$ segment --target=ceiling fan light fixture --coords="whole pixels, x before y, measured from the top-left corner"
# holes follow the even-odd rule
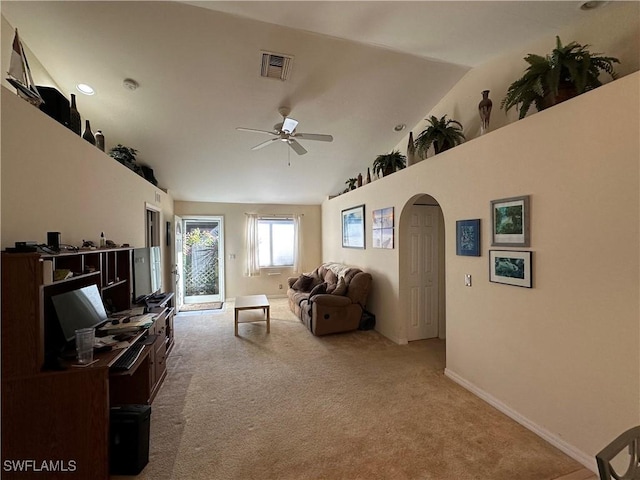
[[[286,118],[285,118],[281,128],[282,131],[290,134],[294,131],[297,126],[299,122],[296,120],[288,117]]]

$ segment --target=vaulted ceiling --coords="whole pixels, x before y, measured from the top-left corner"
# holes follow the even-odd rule
[[[469,69],[545,35],[554,35],[559,27],[580,20],[580,1],[528,1],[440,1],[331,1],[143,2],[60,1],[31,2],[3,1],[0,10],[67,97],[79,82],[92,85],[97,93],[89,98],[78,93],[78,109],[94,128],[103,130],[108,148],[119,143],[139,149],[139,161],[152,167],[161,187],[167,188],[177,201],[315,204],[345,188],[345,180],[367,170],[377,155],[391,150],[406,133],[393,131],[397,124],[416,125]],[[277,111],[282,105],[291,108],[290,116],[299,121],[298,131],[333,135],[333,143],[299,140],[309,153],[299,156],[282,141],[254,151],[250,148],[270,138],[263,134],[237,131],[236,127],[270,130],[282,119]],[[259,76],[263,51],[293,56],[291,76],[285,81]],[[127,77],[140,83],[135,92],[122,86]],[[8,55],[11,47],[2,44],[2,56]]]

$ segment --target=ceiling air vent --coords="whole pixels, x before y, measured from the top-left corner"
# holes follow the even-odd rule
[[[261,77],[281,79],[283,81],[288,79],[290,75],[293,58],[292,56],[281,54],[262,51]]]

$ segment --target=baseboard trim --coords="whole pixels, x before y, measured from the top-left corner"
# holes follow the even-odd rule
[[[593,472],[597,474],[597,465],[594,457],[588,455],[560,438],[551,432],[530,420],[508,406],[501,401],[449,369],[445,368],[444,374],[458,384],[483,400],[546,441]]]

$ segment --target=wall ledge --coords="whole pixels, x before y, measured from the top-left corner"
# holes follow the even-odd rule
[[[595,457],[588,455],[562,439],[555,434],[542,427],[519,413],[498,399],[462,377],[450,369],[445,368],[444,374],[453,381],[483,400],[540,437],[567,455],[580,463],[590,470],[596,473],[598,472]]]

